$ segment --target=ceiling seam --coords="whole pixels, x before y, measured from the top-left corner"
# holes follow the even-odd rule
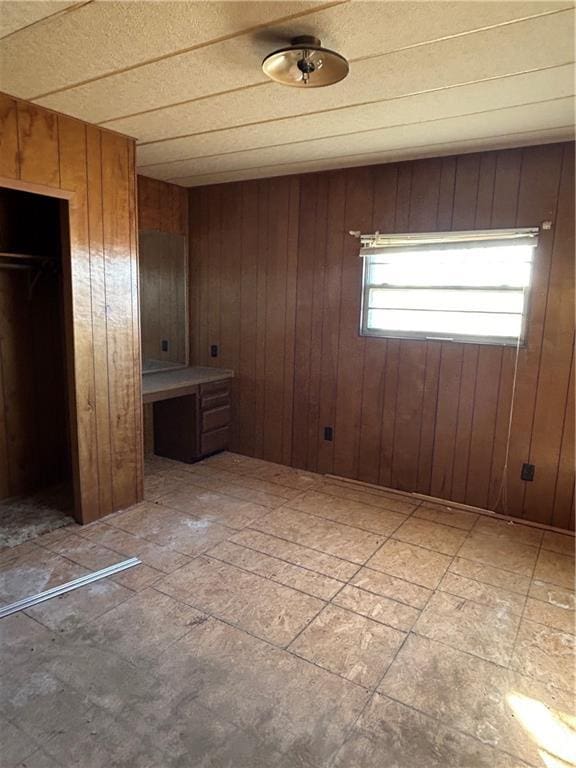
[[[138,166],[142,168],[147,168],[177,164],[193,160],[208,159],[218,157],[230,156],[247,152],[251,152],[290,146],[305,145],[336,138],[361,135],[391,129],[435,123],[481,115],[501,112],[539,104],[548,104],[553,102],[570,100],[574,102],[574,95],[537,100],[509,106],[463,113],[447,117],[441,117],[424,120],[394,124],[359,130],[346,132],[290,142],[286,142],[223,152],[217,152],[207,155],[190,156],[173,160],[150,163]]]
[[[300,118],[304,118],[380,104],[387,103],[429,94],[454,90],[460,88],[508,79],[537,73],[574,65],[574,62],[565,62],[561,64],[527,70],[485,78],[460,82],[455,84],[413,92],[394,97],[369,100],[318,110],[238,124],[221,128],[217,128],[186,134],[181,134],[149,141],[137,142],[138,147],[142,147],[182,140],[183,139],[237,130],[243,128],[271,124]]]
[[[349,3],[351,0],[338,0],[326,6],[305,11],[248,29],[243,31],[218,38],[178,51],[92,78],[31,97],[26,100],[35,101],[78,88],[153,64],[211,46],[218,43],[245,36],[257,30],[275,26],[289,20],[325,11]],[[564,8],[497,23],[417,43],[390,50],[382,53],[348,59],[350,64],[360,63],[402,52],[461,38],[509,26],[564,13],[574,12],[574,6],[568,6]],[[99,125],[143,114],[148,111],[146,111],[119,116],[95,123]],[[150,112],[157,111],[170,107],[194,102],[198,99],[191,99],[179,103],[151,109]],[[241,87],[244,89],[260,85],[274,85],[270,82],[264,81],[260,83],[254,83]],[[198,98],[205,99],[221,94],[211,94]]]
[[[12,36],[22,32],[30,28],[55,19],[55,18],[78,10],[81,8],[94,2],[94,0],[83,0],[83,1],[69,6],[46,16],[45,16],[8,33],[0,38],[0,43]]]
[[[173,183],[179,179],[190,179],[223,175],[234,173],[241,173],[253,170],[300,165],[323,162],[336,162],[347,158],[366,157],[373,155],[382,155],[405,150],[420,150],[438,146],[459,146],[463,144],[475,142],[484,139],[496,139],[533,134],[538,134],[539,130],[531,130],[527,131],[520,131],[461,140],[461,142],[437,142],[430,144],[409,146],[405,148],[401,147],[387,150],[380,150],[368,152],[318,158],[306,161],[284,162],[265,165],[259,165],[200,174],[188,174],[184,176],[176,176],[160,180]],[[545,130],[560,131],[568,129],[574,132],[574,125],[570,124],[556,127]]]
[[[347,4],[351,0],[335,0],[325,5],[285,16],[232,33],[211,39],[186,48],[175,51],[100,75],[46,92],[26,99],[30,101],[34,101],[84,86],[89,84],[133,71],[137,69],[199,50],[265,29],[313,14],[329,10],[334,7]]]

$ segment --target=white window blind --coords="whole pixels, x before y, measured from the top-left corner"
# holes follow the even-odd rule
[[[470,232],[362,236],[361,255],[364,259],[363,295],[361,329],[363,335],[403,338],[436,339],[510,345],[523,342],[526,320],[527,298],[530,281],[534,248],[537,244],[538,229],[519,229]]]

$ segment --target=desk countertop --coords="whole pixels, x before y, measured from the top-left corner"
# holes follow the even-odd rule
[[[142,394],[144,403],[158,400],[171,398],[193,393],[195,388],[202,384],[221,381],[233,378],[234,372],[228,369],[224,369],[192,366],[185,368],[144,374],[142,378]]]

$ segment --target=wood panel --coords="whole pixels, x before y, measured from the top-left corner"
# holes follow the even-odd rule
[[[488,508],[563,528],[574,527],[574,384],[573,147],[566,143],[210,187],[190,190],[191,288],[197,302],[192,318],[192,360],[201,364],[224,365],[208,356],[209,345],[227,342],[226,362],[238,361],[237,429],[232,447],[239,452],[315,471],[328,472]],[[516,350],[496,346],[361,338],[358,332],[362,265],[348,230],[418,231],[539,225],[552,220],[552,230],[543,233],[536,254],[530,301],[527,344],[519,352],[508,475],[504,475]],[[222,243],[231,236],[226,221],[234,209],[242,212],[237,228],[235,260],[222,256]],[[297,238],[297,258],[286,258],[286,221],[292,221]],[[528,460],[537,466],[533,483],[520,481],[521,464]],[[334,442],[323,440],[324,426],[334,427]],[[230,279],[239,284],[240,300],[229,292]],[[285,293],[295,288],[292,310]],[[285,440],[287,418],[290,425],[291,443]],[[238,317],[236,335],[228,330]]]
[[[63,250],[64,304],[71,451],[75,493],[75,515],[80,522],[89,522],[142,499],[142,453],[137,261],[134,141],[0,93],[0,176],[0,186],[20,188],[39,194],[54,195],[67,200],[64,224],[70,243]],[[12,431],[21,440],[30,434],[30,415],[25,386],[4,392],[3,413],[0,417],[0,444],[10,444],[11,427],[7,426],[6,410],[21,414]],[[24,370],[5,349],[12,336],[4,335],[0,363],[4,384]],[[0,489],[3,495],[12,495],[16,486],[5,478],[6,465],[0,460]],[[21,485],[16,492],[29,490]]]

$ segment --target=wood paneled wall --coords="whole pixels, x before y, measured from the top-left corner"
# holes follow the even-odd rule
[[[77,519],[85,523],[118,509],[129,506],[142,498],[142,437],[135,171],[134,167],[134,141],[0,93],[0,186],[12,186],[68,199],[70,250],[64,254],[65,304],[72,455]],[[0,405],[0,441],[10,449],[10,438],[25,426],[18,422],[18,411],[27,409],[15,393]],[[11,374],[9,367],[1,366],[4,383]]]
[[[182,187],[162,181],[139,175],[137,179],[138,187],[138,226],[140,230],[152,230],[188,236],[189,232],[188,217],[188,190]]]
[[[457,501],[564,528],[574,528],[574,151],[570,143],[541,146],[190,189],[192,321],[192,358],[196,363],[233,368],[237,373],[233,450],[281,463]],[[552,220],[552,230],[542,232],[534,269],[526,347],[520,350],[506,498],[501,493],[516,350],[484,345],[360,338],[361,265],[357,241],[347,234],[349,230],[396,232],[532,226]],[[534,482],[520,481],[521,464],[527,460],[536,465]],[[334,442],[322,439],[325,425],[334,426]],[[219,359],[209,358],[209,345],[219,344]]]

